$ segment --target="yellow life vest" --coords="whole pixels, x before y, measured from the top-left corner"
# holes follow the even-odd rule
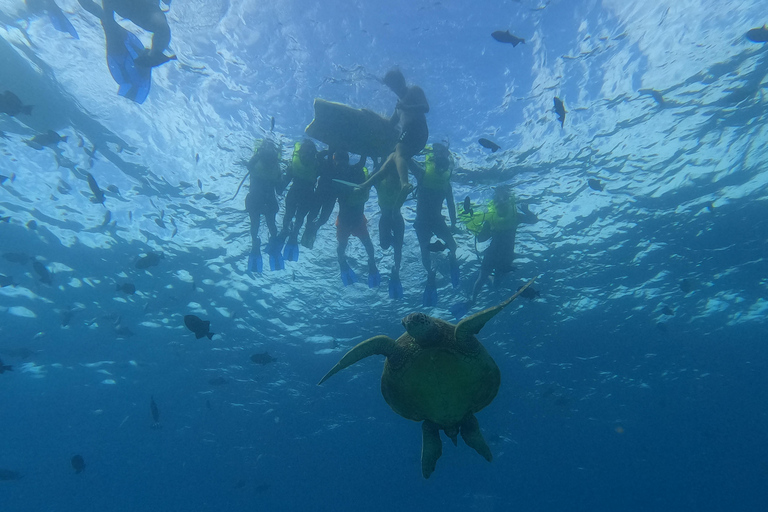
[[[468,230],[477,235],[481,232],[484,223],[489,223],[492,234],[505,231],[516,228],[517,224],[516,207],[515,200],[512,195],[509,200],[509,214],[505,216],[500,215],[493,200],[488,201],[487,211],[476,211],[471,215],[467,212],[462,211],[458,216],[459,220],[465,224]]]
[[[317,178],[319,165],[315,159],[309,166],[303,163],[299,155],[301,146],[301,142],[296,142],[294,148],[291,167],[291,172],[294,178],[314,183]]]
[[[377,192],[379,208],[385,209],[398,207],[397,200],[400,190],[400,183],[398,174],[395,172],[391,172],[378,182],[375,185]]]
[[[421,186],[432,189],[443,189],[449,182],[452,174],[452,170],[450,165],[445,168],[437,168],[435,160],[435,154],[432,146],[428,146],[427,149],[425,164],[425,171]]]
[[[275,149],[277,156],[276,160],[270,164],[265,164],[262,159],[258,159],[249,170],[251,174],[251,180],[255,180],[259,182],[276,183],[280,181],[281,174],[280,163],[280,157],[281,151],[280,147],[276,147]],[[257,155],[262,145],[269,142],[260,139],[255,142],[255,152]]]

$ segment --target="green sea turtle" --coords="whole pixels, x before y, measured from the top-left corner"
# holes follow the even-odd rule
[[[419,313],[409,314],[401,321],[406,330],[396,341],[384,335],[375,336],[355,346],[320,380],[321,384],[338,372],[367,357],[376,354],[386,356],[381,382],[381,390],[385,400],[397,414],[414,421],[422,421],[422,474],[426,479],[431,475],[442,452],[439,430],[443,430],[456,446],[459,433],[466,443],[490,462],[493,456],[483,437],[474,414],[490,404],[497,394],[500,383],[500,371],[491,357],[475,336],[487,322],[527,289],[534,282],[533,278],[512,296],[500,304],[477,313],[462,320],[456,325]]]

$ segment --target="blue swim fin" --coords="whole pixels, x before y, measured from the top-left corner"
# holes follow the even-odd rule
[[[299,259],[299,245],[294,242],[288,242],[285,246],[283,252],[283,256],[284,260],[289,261],[293,261],[297,262]]]
[[[107,63],[112,76],[119,86],[118,94],[140,104],[145,101],[149,93],[151,82],[151,67],[143,67],[135,64],[135,60],[146,52],[145,47],[134,34],[120,27],[121,39],[115,40],[107,34]]]
[[[346,268],[341,270],[341,278],[344,286],[348,286],[359,281],[355,273],[351,267],[347,266]]]
[[[249,254],[248,267],[249,272],[256,272],[261,274],[263,270],[263,261],[262,256],[259,252],[253,253],[253,252]]]
[[[403,298],[403,289],[401,281],[397,278],[390,278],[388,285],[389,297],[392,299],[399,299]]]
[[[381,276],[379,271],[375,270],[374,272],[369,273],[368,278],[368,287],[371,288],[375,288],[379,286],[381,282]]]
[[[54,28],[61,32],[68,33],[75,39],[79,39],[79,35],[74,27],[63,12],[57,7],[56,10],[48,10],[48,16]]]

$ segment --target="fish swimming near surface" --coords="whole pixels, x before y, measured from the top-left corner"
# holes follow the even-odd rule
[[[199,178],[197,182],[199,188],[201,192],[203,191],[203,187],[202,182]]]
[[[604,190],[604,186],[599,179],[589,179],[588,182],[590,188],[597,191],[602,191]]]
[[[40,278],[40,281],[51,286],[52,282],[52,275],[48,269],[40,261],[36,260],[33,263],[33,268]]]
[[[265,365],[277,361],[277,359],[269,355],[267,351],[262,353],[253,354],[250,358],[251,361],[256,364]]]
[[[57,146],[59,142],[66,142],[68,137],[59,135],[58,133],[52,130],[48,130],[47,132],[39,134],[32,138],[24,141],[28,145],[34,149],[40,150],[47,146],[53,148]]]
[[[212,339],[214,333],[210,332],[210,321],[205,321],[194,315],[186,315],[184,318],[184,322],[187,328],[194,333],[197,339],[208,337],[208,339]]]
[[[138,269],[146,269],[150,267],[157,266],[163,256],[162,253],[154,252],[150,252],[141,257],[136,261],[135,266]]]
[[[479,144],[485,148],[490,149],[492,153],[494,153],[501,148],[500,147],[500,146],[486,138],[480,138],[478,141]]]
[[[471,201],[470,196],[466,196],[463,202],[463,213],[468,215],[471,217],[474,215]]]
[[[13,371],[12,366],[13,365],[5,365],[1,359],[0,360],[0,374],[1,374],[7,371]]]
[[[554,110],[558,117],[558,119],[561,123],[561,128],[564,127],[564,123],[566,114],[567,113],[564,107],[564,105],[561,99],[555,96],[554,101]]]
[[[86,466],[84,459],[81,455],[76,455],[71,458],[71,464],[77,474],[78,474],[84,471]]]
[[[103,204],[105,200],[105,196],[103,192],[100,188],[95,179],[91,173],[87,173],[87,178],[88,184],[94,196],[90,202]]]
[[[746,34],[747,39],[753,42],[759,43],[763,43],[768,42],[768,25],[765,25],[762,27],[750,29]]]
[[[122,285],[118,284],[117,286],[116,284],[116,291],[121,291],[126,294],[131,295],[135,293],[136,292],[136,288],[134,284],[130,283],[123,283]]]
[[[0,469],[0,481],[5,481],[20,480],[23,476],[22,474],[16,471],[4,469]]]
[[[534,300],[538,297],[540,296],[540,292],[536,290],[529,286],[529,287],[525,288],[520,295],[522,297],[526,298],[530,300]],[[524,286],[526,285],[523,285],[518,288],[518,292]]]
[[[270,119],[270,132],[274,132],[275,123],[275,119],[276,118],[272,117]]]
[[[687,294],[688,293],[692,291],[695,287],[695,282],[691,279],[685,278],[680,281],[679,286],[682,292]]]
[[[155,429],[160,428],[160,415],[159,410],[155,401],[154,400],[153,396],[151,396],[150,407],[151,414],[154,422],[151,428]]]
[[[665,305],[660,312],[664,315],[669,316],[675,316],[675,312],[669,305]]]
[[[31,257],[26,254],[22,253],[16,253],[10,252],[12,253],[3,253],[2,257],[8,261],[15,263],[24,265],[28,263]]]
[[[10,286],[16,286],[16,284],[14,281],[12,276],[7,276],[3,274],[0,274],[0,288]]]
[[[521,43],[525,43],[525,39],[517,37],[512,34],[508,31],[495,31],[491,33],[491,37],[497,41],[503,43],[508,43],[515,47]]]
[[[4,93],[0,94],[0,113],[4,113],[12,117],[20,114],[31,115],[32,113],[33,106],[29,105],[24,105],[20,99],[12,92],[6,90]]]

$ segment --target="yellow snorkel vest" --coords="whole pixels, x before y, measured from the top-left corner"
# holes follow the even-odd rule
[[[309,165],[303,163],[299,155],[301,147],[301,142],[295,142],[291,168],[292,176],[296,179],[313,183],[316,181],[318,173],[318,164],[316,160]]]
[[[449,183],[452,172],[451,166],[449,165],[445,168],[437,168],[434,150],[432,146],[427,146],[427,150],[425,162],[425,171],[421,186],[432,189],[442,189]]]
[[[509,200],[509,213],[503,217],[497,210],[497,207],[493,199],[489,201],[487,207],[487,211],[476,211],[471,215],[467,212],[463,211],[458,215],[458,219],[466,225],[468,230],[477,236],[481,231],[484,223],[489,223],[492,234],[517,228],[516,204],[514,196],[510,196]]]

